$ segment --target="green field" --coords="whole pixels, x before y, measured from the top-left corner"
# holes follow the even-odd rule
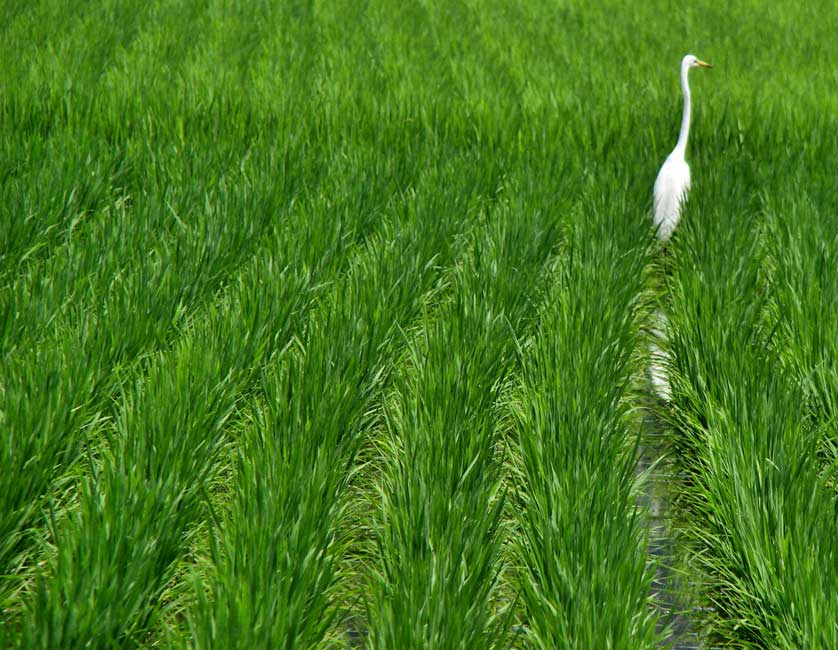
[[[838,12],[832,3],[678,2],[455,0],[102,0],[0,1],[0,648],[562,648],[579,650],[670,647],[683,641],[671,631],[686,624],[705,647],[838,649],[838,38]],[[693,119],[688,154],[694,184],[680,226],[663,250],[651,223],[652,184],[677,137],[682,114],[677,66],[688,51],[716,66],[692,75]],[[671,400],[656,399],[649,381],[649,342],[658,309],[665,315]],[[644,497],[653,484],[665,492],[669,557],[658,556]],[[638,472],[640,455],[660,457],[662,465]],[[655,577],[660,562],[672,577],[663,589]]]

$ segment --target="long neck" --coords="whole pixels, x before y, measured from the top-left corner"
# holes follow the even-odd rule
[[[691,100],[688,79],[689,66],[683,65],[681,71],[681,84],[684,100],[684,104],[682,122],[679,138],[676,145],[675,150],[685,154],[690,126]]]

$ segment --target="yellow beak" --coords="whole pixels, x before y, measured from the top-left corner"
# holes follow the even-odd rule
[[[696,62],[698,66],[702,67],[711,68],[713,67],[713,65],[709,63],[699,60],[696,61]]]

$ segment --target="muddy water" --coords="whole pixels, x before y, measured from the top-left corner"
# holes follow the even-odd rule
[[[696,650],[702,647],[694,622],[694,616],[687,591],[677,578],[675,570],[677,554],[672,533],[672,515],[669,496],[667,492],[671,477],[666,468],[659,464],[652,472],[651,478],[645,485],[644,493],[640,496],[640,504],[647,510],[650,536],[648,549],[649,563],[655,565],[655,574],[652,586],[654,606],[660,618],[659,630],[667,629],[667,646],[679,650]],[[647,446],[639,462],[638,472],[647,471],[657,458],[653,449]]]
[[[659,629],[667,631],[666,646],[678,650],[696,650],[702,647],[695,623],[697,611],[690,603],[691,586],[678,579],[676,568],[678,555],[675,540],[675,521],[671,491],[677,482],[671,462],[667,461],[662,443],[665,425],[654,414],[654,409],[648,407],[643,423],[641,450],[637,471],[639,475],[650,472],[638,503],[648,512],[649,545],[648,549],[649,563],[655,565],[655,574],[652,585],[655,607],[660,618]],[[651,332],[653,336],[649,346],[649,398],[664,408],[671,397],[669,378],[667,368],[668,354],[666,350],[667,320],[663,312],[657,311],[653,316]]]
[[[657,310],[652,316],[651,332],[652,336],[649,345],[649,376],[653,392],[662,400],[667,401],[671,400],[671,390],[667,368],[667,364],[669,360],[669,354],[666,348],[666,342],[668,334],[668,321],[665,315],[661,310]]]

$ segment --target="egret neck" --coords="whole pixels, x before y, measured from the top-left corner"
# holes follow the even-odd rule
[[[687,143],[690,125],[691,103],[688,75],[690,66],[686,60],[682,63],[681,70],[681,84],[684,100],[684,104],[682,122],[680,133],[674,152],[679,152],[681,157],[685,157]]]

